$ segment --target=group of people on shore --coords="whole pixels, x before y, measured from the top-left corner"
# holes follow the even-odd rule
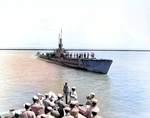
[[[91,93],[85,98],[87,98],[87,102],[83,105],[85,105],[87,109],[86,111],[81,110],[81,112],[79,108],[80,105],[77,99],[78,98],[76,90],[76,87],[72,87],[72,89],[70,92],[70,87],[69,87],[66,82],[63,88],[63,96],[62,94],[58,94],[57,97],[51,90],[50,92],[43,95],[39,93],[38,92],[36,96],[33,96],[32,101],[33,99],[33,104],[27,103],[23,104],[25,111],[22,111],[21,114],[17,113],[18,112],[14,113],[14,118],[52,118],[78,118],[78,114],[79,112],[88,118],[95,118],[95,116],[99,113],[99,109],[97,106],[98,101],[99,100],[95,99],[95,93]]]

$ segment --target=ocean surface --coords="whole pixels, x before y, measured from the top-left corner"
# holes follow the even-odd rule
[[[44,94],[52,91],[57,94],[62,92],[63,85],[67,82],[70,87],[76,86],[77,90],[78,97],[78,101],[83,104],[86,102],[86,96],[93,91],[96,95],[96,99],[98,99],[98,106],[100,109],[99,115],[105,118],[150,118],[150,52],[123,51],[95,51],[95,57],[98,58],[112,59],[113,61],[108,74],[100,74],[82,70],[75,69],[58,65],[38,59],[35,55],[36,55],[37,51],[33,51],[5,50],[0,50],[0,113],[9,111],[11,109],[23,109],[22,104],[26,102],[32,103],[32,96],[38,92]],[[39,51],[42,53],[47,53],[44,51]]]

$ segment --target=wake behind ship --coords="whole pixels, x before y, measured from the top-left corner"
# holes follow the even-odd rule
[[[52,53],[46,53],[46,55],[40,55],[38,52],[38,57],[45,58],[55,63],[62,65],[71,67],[76,68],[82,69],[95,72],[100,73],[107,74],[110,67],[113,61],[109,59],[98,59],[94,58],[94,54],[93,52],[90,56],[88,52],[87,55],[85,52],[84,54],[82,53],[79,54],[77,53],[73,55],[63,48],[62,39],[62,30],[61,32],[61,37],[59,33],[59,48],[54,50],[54,52]]]

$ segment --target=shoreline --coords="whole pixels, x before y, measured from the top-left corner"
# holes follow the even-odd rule
[[[139,51],[143,52],[141,51],[146,52],[150,52],[150,50],[135,50],[121,49],[64,49],[67,51]],[[37,48],[33,49],[21,49],[17,48],[19,49],[0,49],[1,50],[33,50],[37,51],[35,50],[48,51],[52,51],[56,49],[35,49]]]

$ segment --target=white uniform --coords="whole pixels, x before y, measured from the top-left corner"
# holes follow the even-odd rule
[[[93,109],[95,109],[97,111],[97,115],[99,112],[99,108],[97,106],[93,107],[92,106],[88,109],[87,110],[84,114],[87,118],[91,118],[91,114]]]
[[[32,111],[25,111],[21,114],[21,118],[36,118],[35,113]]]

